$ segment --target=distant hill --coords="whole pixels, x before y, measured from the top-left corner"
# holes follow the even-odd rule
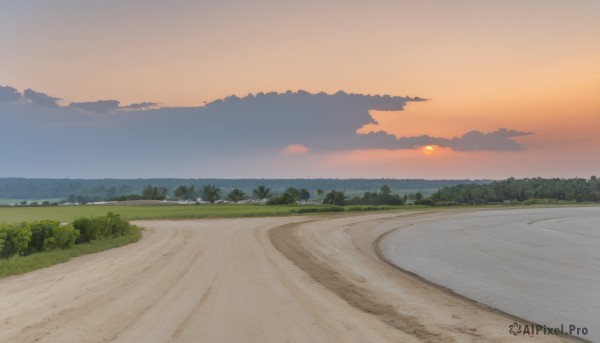
[[[264,185],[269,188],[276,194],[290,187],[305,188],[314,196],[317,189],[321,189],[325,191],[336,190],[345,191],[347,195],[358,195],[368,191],[377,191],[384,185],[388,185],[393,192],[403,194],[420,191],[426,196],[445,186],[449,187],[460,184],[487,184],[492,180],[435,180],[413,179],[181,179],[171,178],[149,179],[37,179],[15,178],[0,178],[0,199],[17,199],[28,200],[51,199],[66,199],[71,196],[83,196],[92,200],[97,201],[132,194],[140,194],[145,186],[150,185],[168,188],[168,195],[172,196],[175,188],[181,185],[194,186],[198,189],[205,185],[217,185],[224,193],[238,187],[250,195],[257,186]]]

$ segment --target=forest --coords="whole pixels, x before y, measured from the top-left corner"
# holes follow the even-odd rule
[[[531,178],[517,179],[512,177],[505,180],[495,181],[485,184],[462,184],[443,187],[431,195],[429,199],[434,203],[484,203],[533,202],[551,201],[600,202],[600,181],[595,175],[588,179],[582,178],[571,178],[567,179],[555,178],[548,179],[544,178]]]

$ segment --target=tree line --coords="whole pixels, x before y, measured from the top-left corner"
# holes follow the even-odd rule
[[[423,195],[419,192],[402,195],[392,194],[391,189],[387,184],[382,186],[378,192],[365,192],[362,197],[348,197],[344,191],[333,190],[328,192],[318,188],[313,194],[306,188],[287,187],[283,192],[276,192],[262,184],[248,193],[240,188],[235,188],[227,192],[213,184],[203,186],[198,188],[194,185],[178,185],[173,191],[169,198],[169,190],[165,187],[160,187],[149,184],[145,186],[140,194],[130,194],[105,200],[112,201],[143,200],[164,200],[168,199],[182,201],[200,201],[212,203],[223,201],[236,203],[248,200],[252,200],[271,205],[289,205],[299,203],[305,203],[311,200],[315,203],[333,205],[402,205],[411,199],[422,201]],[[70,197],[64,202],[73,203],[87,203],[86,198]],[[58,205],[58,203],[46,203],[42,205]],[[27,205],[27,201],[20,204]],[[30,207],[35,203],[29,203]]]
[[[394,190],[425,190],[429,193],[444,186],[475,183],[487,183],[491,180],[434,180],[412,179],[173,179],[169,178],[153,179],[39,179],[17,178],[0,178],[0,199],[45,199],[54,199],[66,199],[70,202],[86,203],[109,200],[133,194],[140,194],[147,185],[151,184],[157,187],[164,187],[172,192],[180,185],[195,185],[196,191],[200,189],[202,185],[214,185],[224,191],[225,196],[229,191],[238,188],[249,194],[258,185],[262,184],[267,185],[275,193],[281,193],[292,185],[299,189],[305,188],[313,192],[318,189],[329,190],[343,190],[354,193],[375,192],[385,183]],[[169,197],[174,193],[168,193]]]
[[[589,179],[579,178],[562,179],[558,178],[531,178],[517,179],[513,177],[503,180],[480,185],[464,184],[448,187],[443,187],[431,195],[429,199],[434,203],[486,203],[539,201],[544,200],[584,202],[600,202],[600,181],[595,175]]]

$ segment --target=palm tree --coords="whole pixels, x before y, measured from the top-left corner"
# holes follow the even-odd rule
[[[260,186],[253,190],[253,194],[259,199],[262,200],[268,197],[270,192],[270,188],[267,188],[263,185]]]
[[[319,202],[322,202],[322,199],[321,199],[324,193],[325,192],[321,189],[317,189],[316,193],[317,192]]]
[[[185,198],[188,192],[188,187],[184,185],[181,185],[177,187],[174,192],[174,197],[180,200],[186,199]]]
[[[345,199],[345,193],[342,191],[336,191],[334,190],[329,193],[326,196],[323,202],[326,204],[328,204],[340,206],[344,205]]]
[[[207,185],[203,187],[203,188],[201,196],[204,201],[209,201],[210,203],[214,203],[215,201],[220,199],[220,189],[218,188],[214,185]]]
[[[243,199],[245,197],[245,193],[241,190],[237,188],[228,193],[227,198],[228,200],[232,202],[236,202],[236,203]]]

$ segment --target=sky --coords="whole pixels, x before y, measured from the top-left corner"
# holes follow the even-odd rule
[[[56,1],[0,1],[0,83],[7,95],[0,109],[2,123],[0,176],[49,177],[341,177],[450,178],[566,177],[599,175],[600,78],[600,2],[595,0],[413,1],[160,1],[156,0]],[[241,104],[224,100],[226,115],[206,105],[234,94],[240,97],[273,92],[280,95]],[[85,131],[96,141],[79,143],[87,153],[64,147],[69,145],[69,136],[78,137]],[[368,95],[428,101],[406,101],[390,110]],[[135,136],[136,141],[114,136],[134,132],[138,127],[153,132],[152,137]],[[311,94],[298,103],[293,96],[284,96],[288,90]],[[365,96],[361,102],[351,97],[333,96],[339,91]],[[29,142],[15,150],[12,139],[19,138]],[[120,150],[107,142],[108,137],[129,148]],[[169,163],[151,164],[153,154]],[[177,139],[197,149],[178,148]],[[45,139],[53,150],[40,152]],[[298,124],[310,120],[319,130]],[[318,102],[320,91],[329,95],[323,103]],[[96,127],[92,132],[80,128],[84,124]],[[176,134],[178,129],[187,132],[185,140]],[[36,168],[35,160],[44,161],[44,168]],[[11,88],[20,94],[8,100]],[[119,161],[119,166],[107,162],[109,157]],[[15,120],[14,113],[29,119]],[[155,141],[170,142],[157,147]],[[77,166],[77,161],[85,161],[85,167]]]

